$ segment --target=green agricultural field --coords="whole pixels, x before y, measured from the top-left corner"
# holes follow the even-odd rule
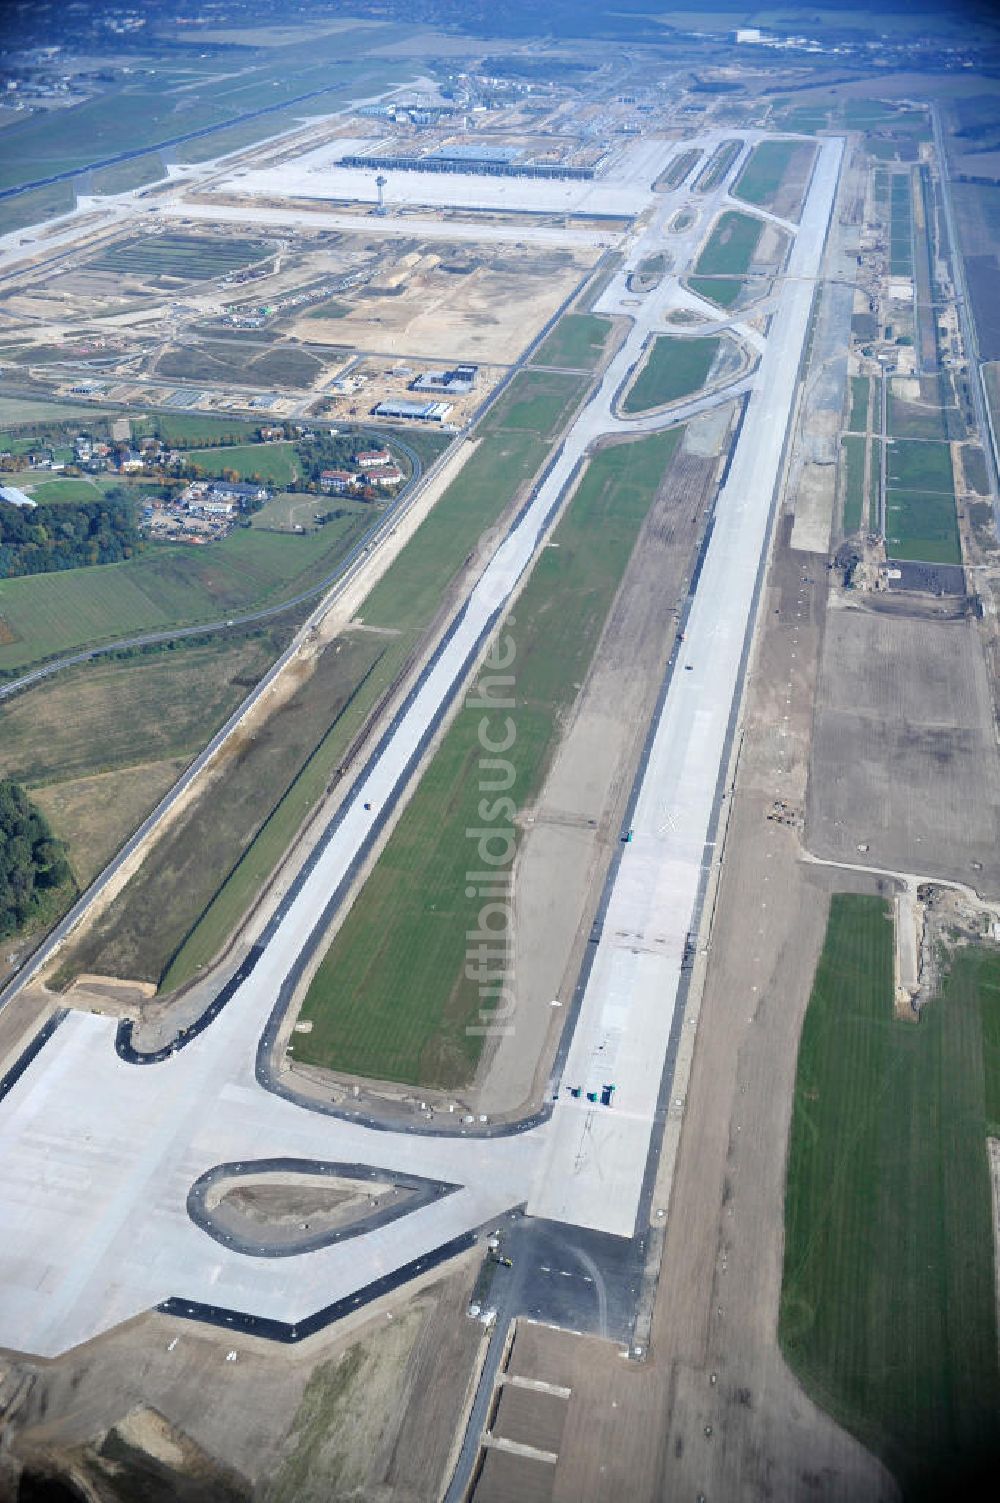
[[[587,314],[569,313],[563,315],[532,357],[532,365],[589,370],[595,368],[602,356],[611,328],[610,322],[606,319]]]
[[[953,495],[953,484],[950,448],[948,444],[908,440],[896,440],[889,445],[888,462],[888,482],[890,487],[910,487],[923,491],[938,491]]]
[[[301,1015],[313,1023],[311,1033],[293,1036],[295,1059],[345,1072],[450,1089],[470,1080],[483,1040],[467,1033],[467,1025],[478,1023],[479,988],[464,976],[466,931],[475,929],[480,900],[466,896],[465,874],[472,859],[467,829],[476,825],[480,791],[478,713],[459,713],[312,982]],[[537,795],[565,717],[583,680],[643,522],[682,433],[678,429],[597,454],[553,537],[560,547],[543,550],[517,605],[515,742],[508,754],[516,769],[512,798],[521,808]]]
[[[888,429],[893,438],[917,439],[945,442],[948,438],[948,422],[945,410],[936,404],[914,403],[903,400],[890,391],[887,407]]]
[[[783,1352],[809,1394],[888,1463],[908,1500],[987,1495],[967,1485],[996,1447],[996,1416],[1000,1409],[991,1202],[986,1136],[1000,1109],[1000,957],[994,949],[956,951],[941,995],[925,1008],[918,1023],[894,1018],[892,907],[880,898],[836,894],[800,1042],[787,1171],[784,1272],[779,1333]]]
[[[534,370],[529,367],[520,371],[496,403],[490,414],[485,432],[502,428],[507,431],[522,430],[553,439],[566,422],[584,391],[584,380],[577,376]]]
[[[686,279],[686,285],[699,296],[705,298],[728,310],[737,300],[746,286],[742,280],[734,278],[692,276]]]
[[[96,486],[83,479],[68,478],[49,480],[30,487],[30,496],[37,504],[69,503],[99,500],[102,493]]]
[[[738,211],[729,210],[723,213],[718,219],[710,237],[698,259],[695,269],[698,275],[740,275],[748,272],[764,227],[764,221]]]
[[[174,545],[149,545],[140,556],[122,563],[0,581],[0,673],[9,674],[73,649],[178,625],[206,622],[277,604],[317,584],[330,573],[360,534],[363,523],[347,517],[308,535],[284,536],[255,529],[236,529],[226,540],[201,549]]]
[[[842,439],[843,469],[842,494],[843,500],[843,530],[848,536],[861,530],[863,516],[866,440],[860,436],[849,436]]]
[[[939,492],[922,492],[914,490],[893,489],[890,484],[887,498],[886,545],[888,555],[896,559],[960,565],[962,558],[954,500],[952,496]]]
[[[850,412],[848,425],[851,432],[864,433],[868,431],[870,379],[865,376],[853,376],[850,382]]]
[[[299,476],[298,460],[294,445],[289,442],[275,442],[188,450],[184,457],[187,465],[199,467],[206,475],[218,475],[225,471],[234,472],[239,479],[260,479],[263,483],[281,486],[291,485]]]
[[[221,276],[266,258],[274,250],[271,242],[234,236],[220,237],[173,234],[162,234],[134,238],[109,247],[90,260],[86,265],[91,269],[146,276],[165,276],[195,280],[206,280]]]
[[[648,349],[646,358],[635,380],[624,396],[621,409],[628,414],[644,413],[698,391],[705,385],[721,345],[720,337],[678,337],[661,335],[654,338]]]

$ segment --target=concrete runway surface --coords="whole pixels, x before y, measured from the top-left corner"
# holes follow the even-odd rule
[[[373,840],[373,826],[407,786],[415,749],[432,732],[522,574],[542,546],[553,512],[594,442],[607,435],[651,431],[733,396],[731,386],[667,412],[625,422],[612,415],[615,397],[653,332],[679,330],[664,320],[670,310],[695,304],[673,275],[639,302],[624,289],[628,271],[668,240],[682,274],[722,206],[739,162],[715,192],[657,194],[648,223],[629,237],[625,264],[597,306],[633,318],[630,334],[575,423],[536,492],[471,592],[464,612],[362,775],[250,974],[221,1013],[192,1043],[160,1063],[136,1067],[115,1054],[115,1020],[69,1012],[0,1101],[0,1344],[44,1356],[57,1354],[166,1299],[195,1302],[294,1324],[527,1202],[529,1214],[627,1238],[635,1229],[675,1015],[684,947],[696,915],[754,612],[755,597],[814,290],[840,169],[842,141],[819,142],[817,163],[759,366],[739,383],[750,397],[680,650],[645,763],[632,821],[635,834],[614,872],[555,1108],[527,1129],[489,1136],[470,1128],[450,1135],[381,1131],[303,1107],[266,1089],[254,1075],[258,1042],[326,907]],[[298,1256],[268,1259],[226,1249],[195,1226],[185,1208],[191,1184],[215,1165],[265,1157],[356,1162],[457,1184],[456,1192],[344,1243]],[[593,1090],[614,1083],[613,1106],[597,1107],[567,1094],[571,1085]],[[681,236],[665,232],[679,205],[691,201],[697,221]],[[693,144],[712,149],[722,132],[691,142],[662,144],[663,160]]]

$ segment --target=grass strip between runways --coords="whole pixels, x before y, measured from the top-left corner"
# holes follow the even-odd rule
[[[987,1137],[1000,1099],[1000,956],[995,949],[970,947],[953,953],[941,994],[922,1010],[920,1022],[896,1019],[893,1007],[893,932],[891,906],[879,898],[840,893],[832,899],[826,936],[801,1036],[787,1169],[784,1276],[780,1320],[781,1349],[809,1394],[887,1462],[909,1500],[990,1495],[970,1485],[988,1460],[996,1472],[1000,1404]]]
[[[476,844],[466,832],[481,825],[480,710],[467,707],[458,714],[310,985],[301,1015],[313,1028],[292,1040],[296,1060],[368,1077],[449,1089],[470,1080],[484,1040],[475,1028],[481,1003],[477,982],[465,977],[466,931],[474,931],[482,901],[464,875],[477,864]],[[680,429],[601,451],[592,461],[549,546],[541,554],[517,604],[509,635],[515,645],[512,721],[517,735],[503,754],[516,769],[508,795],[520,811],[537,797],[565,718],[584,679],[641,528],[680,437]]]

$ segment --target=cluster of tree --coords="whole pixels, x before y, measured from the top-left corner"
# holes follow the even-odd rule
[[[104,497],[77,503],[40,504],[33,509],[0,502],[0,579],[68,569],[83,566],[118,562],[133,556],[142,546],[132,500],[122,488],[116,488]]]
[[[320,432],[310,441],[297,444],[295,450],[303,478],[319,483],[322,470],[333,469],[348,469],[352,467],[357,451],[373,446],[358,434],[332,434]]]
[[[54,892],[72,883],[72,875],[62,843],[55,838],[43,815],[34,806],[21,786],[9,779],[0,781],[0,940],[9,937],[34,918],[46,915],[51,906]]]

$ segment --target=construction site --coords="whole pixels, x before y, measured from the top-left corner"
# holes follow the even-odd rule
[[[888,1296],[887,1247],[805,1217],[810,1172],[846,1196],[850,1154],[821,1174],[807,1157],[829,1100],[899,1154],[900,1125],[867,1110],[885,1087],[868,1023],[839,1034],[865,1088],[816,1086],[834,1050],[815,1032],[829,993],[845,1017],[868,986],[904,1060],[931,1037],[957,974],[971,1019],[934,1079],[985,1053],[990,980],[962,981],[962,960],[989,968],[1000,929],[996,482],[934,105],[879,102],[878,127],[920,136],[917,160],[886,159],[851,93],[776,99],[782,69],[657,75],[590,61],[594,74],[529,83],[492,65],[414,80],[78,208],[44,228],[0,237],[0,397],[133,423],[228,416],[254,424],[254,447],[219,437],[216,473],[274,465],[262,521],[293,550],[343,527],[343,548],[265,609],[217,601],[182,626],[108,625],[31,655],[29,579],[0,580],[1,721],[55,827],[78,781],[146,779],[144,796],[64,914],[10,965],[0,1008],[0,1497],[57,1482],[80,1497],[373,1498],[471,1503],[616,1498],[895,1500],[960,1450],[983,1448],[996,1393],[997,1162],[984,1091],[954,1119],[955,1207],[979,1282],[961,1283],[958,1252],[933,1244],[948,1290],[968,1289],[961,1359],[941,1363],[964,1420],[948,1430],[946,1398],[854,1391],[862,1315]],[[108,719],[87,691],[100,678],[139,728],[179,716],[218,651],[220,687],[199,733],[140,756],[102,728],[102,757],[64,769],[39,749],[69,714]],[[902,1310],[929,1300],[906,1207],[879,1184],[879,1222],[894,1227]],[[211,543],[257,569],[258,517]],[[306,495],[303,446],[349,442],[350,463],[319,458]],[[937,1068],[917,1062],[891,1075],[914,1089]],[[890,1372],[907,1365],[880,1326]],[[176,677],[162,697],[154,650]]]

